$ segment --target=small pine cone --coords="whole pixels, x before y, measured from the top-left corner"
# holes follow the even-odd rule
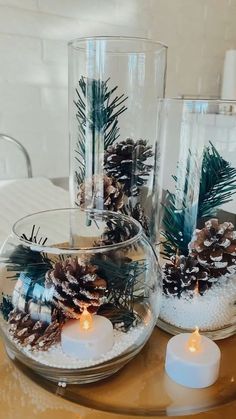
[[[117,179],[123,186],[124,193],[128,196],[137,196],[140,192],[140,187],[146,184],[148,177],[153,166],[146,163],[147,159],[153,156],[152,147],[147,145],[147,141],[141,139],[137,141],[128,138],[125,140],[110,146],[107,149],[104,158],[104,167],[108,176]]]
[[[104,207],[104,209],[114,211],[116,212],[122,208],[124,204],[124,195],[122,186],[115,178],[104,176],[102,179],[100,178],[93,177],[92,182],[88,183],[81,183],[79,186],[79,191],[77,195],[78,204],[81,208],[85,208],[86,202],[89,202],[89,207],[94,208],[99,208]],[[103,190],[102,192],[98,189],[102,187],[103,184]]]
[[[194,233],[193,238],[189,245],[190,253],[196,257],[200,265],[209,269],[212,278],[217,278],[222,275],[234,273],[236,270],[236,232],[234,229],[234,225],[230,222],[219,223],[218,219],[210,219],[205,223],[205,227],[201,230],[196,230]]]
[[[103,304],[107,285],[106,281],[98,276],[96,266],[83,264],[77,257],[73,258],[69,258],[62,262],[56,262],[54,269],[48,271],[46,275],[46,284],[54,286],[54,302],[58,309],[61,310],[64,315],[69,318],[78,318],[85,307],[91,312],[96,313],[100,305]]]
[[[62,322],[55,319],[50,325],[44,322],[31,319],[29,314],[27,314],[18,310],[15,310],[10,313],[9,320],[9,332],[15,341],[24,346],[30,347],[33,350],[47,350],[53,345],[60,341]]]
[[[135,233],[135,229],[131,223],[128,225],[127,221],[121,221],[117,219],[117,220],[112,221],[108,221],[106,222],[107,226],[105,230],[100,239],[95,242],[95,246],[103,246],[115,244],[119,243],[123,243],[133,237]]]
[[[140,203],[137,203],[131,212],[131,216],[140,223],[144,231],[148,238],[150,236],[149,221],[148,217],[145,214],[144,210],[141,205]]]
[[[166,263],[163,267],[163,290],[166,295],[171,296],[175,296],[180,297],[184,291],[191,291],[192,293],[197,292],[203,294],[212,284],[208,280],[208,274],[207,270],[205,270],[198,264],[197,260],[191,257],[180,256],[172,259],[171,261]]]

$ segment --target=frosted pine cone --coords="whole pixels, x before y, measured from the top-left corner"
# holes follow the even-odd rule
[[[122,208],[124,203],[123,198],[124,197],[122,185],[114,178],[105,176],[101,179],[93,177],[93,181],[89,184],[83,183],[79,185],[79,191],[77,196],[78,200],[78,205],[84,209],[86,202],[90,203],[90,208],[101,208],[103,205],[105,210],[117,211]],[[98,191],[98,186],[103,187],[102,193]],[[91,193],[91,197],[87,194]]]
[[[48,349],[60,341],[61,331],[63,321],[57,317],[56,312],[54,312],[52,323],[50,324],[40,321],[33,320],[30,315],[19,310],[15,310],[10,313],[9,320],[9,332],[13,339],[23,346],[30,347],[33,351],[35,349],[44,351]]]
[[[152,147],[147,145],[147,141],[141,139],[137,141],[127,138],[127,139],[107,148],[104,158],[104,167],[108,176],[116,178],[123,186],[124,193],[128,196],[137,196],[140,192],[140,187],[146,184],[148,177],[153,166],[146,163],[147,159],[153,156]]]
[[[63,313],[67,318],[77,318],[86,306],[89,312],[96,313],[101,304],[103,304],[107,285],[106,281],[98,276],[96,266],[82,264],[80,260],[77,257],[73,258],[69,258],[62,262],[56,262],[54,269],[48,271],[46,275],[46,282],[54,286],[55,290],[53,299],[55,304]]]
[[[208,281],[208,272],[201,267],[198,263],[197,260],[191,257],[180,256],[172,259],[172,261],[166,263],[163,267],[163,290],[166,295],[175,296],[179,296],[185,291],[193,291],[193,293],[196,288],[201,295],[212,285]]]
[[[210,219],[205,223],[205,227],[201,230],[196,230],[190,243],[189,246],[191,254],[196,256],[200,265],[210,270],[210,275],[214,278],[218,278],[219,276],[235,272],[236,268],[236,232],[234,229],[234,225],[230,222],[219,223],[218,219]]]

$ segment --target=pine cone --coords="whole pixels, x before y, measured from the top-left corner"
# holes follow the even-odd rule
[[[148,237],[150,236],[149,219],[145,214],[145,212],[143,208],[140,203],[136,203],[136,204],[133,209],[132,206],[132,204],[130,202],[122,208],[122,213],[123,213],[128,216],[130,216],[140,223],[145,233]]]
[[[127,138],[127,139],[107,148],[104,158],[104,167],[108,176],[117,179],[123,186],[124,193],[128,196],[137,196],[140,192],[140,187],[146,184],[148,177],[153,166],[145,163],[147,159],[153,156],[152,147],[147,145],[147,141],[141,139],[137,141]]]
[[[103,194],[98,194],[100,193],[96,191],[96,187],[101,181],[93,177],[91,184],[81,183],[79,187],[79,191],[77,196],[78,200],[78,205],[83,208],[85,207],[85,202],[87,201],[91,202],[91,207],[96,208],[100,208],[102,204],[106,210],[116,211],[120,210],[123,206],[124,202],[123,201],[123,190],[122,186],[115,178],[104,176],[101,180],[103,183]],[[94,192],[94,196],[90,197],[86,195],[87,190]]]
[[[100,239],[95,242],[95,246],[103,246],[115,244],[120,243],[122,243],[128,240],[134,236],[135,234],[136,229],[134,227],[131,223],[128,226],[127,221],[121,221],[117,219],[117,220],[112,221],[108,221],[106,222],[107,226],[102,235]]]
[[[21,344],[22,346],[29,347],[33,350],[47,350],[53,345],[60,341],[61,331],[62,326],[63,322],[54,314],[54,319],[50,325],[47,323],[40,321],[33,320],[30,315],[19,310],[15,310],[10,313],[9,320],[9,332],[15,341]]]
[[[46,283],[49,285],[53,285],[55,289],[54,297],[53,297],[55,305],[61,310],[66,317],[71,318],[78,318],[84,307],[87,307],[88,311],[96,313],[99,307],[104,301],[105,297],[104,297],[107,285],[106,281],[97,275],[97,266],[82,264],[80,260],[76,257],[74,258],[69,258],[62,262],[56,262],[54,269],[48,271],[46,275]]]
[[[191,254],[196,256],[200,265],[209,269],[210,273],[213,278],[217,278],[222,275],[234,273],[236,270],[236,231],[234,231],[234,225],[229,222],[219,223],[218,219],[210,219],[205,223],[205,227],[201,230],[196,230],[194,233],[193,238],[189,245]]]
[[[198,264],[197,260],[191,257],[180,256],[180,257],[173,258],[170,262],[166,263],[163,267],[163,290],[166,295],[176,296],[180,297],[184,291],[190,291],[194,292],[196,289],[198,293],[203,294],[212,284],[208,280],[208,274],[207,270],[205,270]]]

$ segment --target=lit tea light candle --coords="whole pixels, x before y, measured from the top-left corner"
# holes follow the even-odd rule
[[[210,386],[217,380],[219,373],[220,359],[221,355],[219,347],[214,342],[208,338],[199,334],[198,328],[192,333],[183,333],[175,336],[168,341],[166,354],[165,369],[169,377],[181,385],[192,388],[202,388]]]
[[[110,350],[113,345],[113,326],[109,319],[99,315],[91,315],[85,308],[79,320],[69,320],[63,327],[61,337],[61,346],[64,353],[73,357],[83,360],[97,359]]]

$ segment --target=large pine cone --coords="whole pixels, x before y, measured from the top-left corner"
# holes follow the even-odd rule
[[[205,270],[198,264],[197,260],[191,257],[180,256],[172,259],[172,261],[166,263],[163,267],[163,290],[166,295],[180,297],[182,293],[186,291],[190,291],[202,294],[213,284],[209,280],[208,274],[207,270]]]
[[[123,199],[124,195],[122,185],[114,178],[105,176],[101,179],[93,177],[91,184],[81,183],[79,187],[79,191],[77,196],[78,200],[78,205],[82,208],[84,208],[87,201],[90,202],[90,208],[99,208],[104,207],[104,209],[114,211],[118,211],[123,207],[124,203]],[[97,186],[103,182],[103,194],[100,194],[96,189],[96,184]],[[87,196],[87,191],[93,191],[93,196],[91,197]]]
[[[147,159],[153,156],[152,147],[147,145],[147,141],[141,139],[137,141],[127,138],[127,139],[107,148],[104,158],[104,167],[108,176],[116,178],[123,186],[124,193],[128,196],[137,196],[140,192],[140,187],[146,184],[148,177],[153,166],[145,163]]]
[[[54,269],[48,271],[46,275],[46,282],[49,286],[53,284],[55,290],[53,299],[55,304],[63,313],[67,318],[78,318],[85,307],[92,313],[96,313],[101,304],[103,304],[105,300],[105,293],[107,285],[106,281],[97,275],[97,266],[82,264],[80,260],[76,257],[74,258],[69,258],[62,262],[56,262]]]
[[[234,225],[230,222],[219,223],[218,219],[210,219],[205,223],[205,227],[201,230],[196,230],[194,233],[193,238],[189,245],[190,251],[191,254],[196,256],[198,261],[201,266],[208,268],[212,277],[217,278],[222,275],[234,273],[236,269],[236,231],[234,231]]]
[[[56,309],[52,319],[51,325],[45,322],[33,320],[30,315],[17,309],[11,312],[8,321],[10,325],[9,332],[13,339],[23,346],[31,348],[33,350],[40,350],[44,351],[48,350],[51,346],[59,342],[61,335],[61,330],[63,322],[57,314]]]

